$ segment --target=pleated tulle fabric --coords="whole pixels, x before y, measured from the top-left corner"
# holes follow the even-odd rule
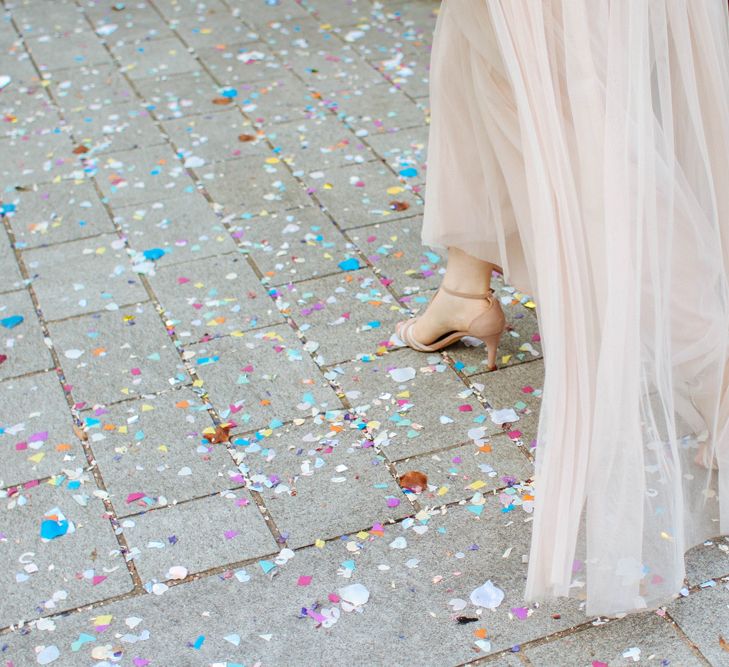
[[[582,598],[587,614],[614,615],[668,603],[684,584],[686,550],[709,538],[729,533],[729,374],[727,367],[729,348],[729,15],[726,0],[444,0],[437,21],[431,63],[431,111],[423,243],[438,248],[454,246],[504,268],[506,281],[535,298],[545,358],[545,382],[538,430],[534,480],[536,497],[526,595],[531,602],[560,595]]]

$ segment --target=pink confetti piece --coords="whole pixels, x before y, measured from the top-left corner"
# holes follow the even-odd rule
[[[471,405],[466,404],[458,406],[458,410],[461,412],[471,412],[473,409]]]
[[[517,608],[511,608],[511,612],[514,616],[520,620],[526,620],[528,616],[528,608],[524,607],[519,607]]]
[[[298,580],[297,585],[300,586],[309,586],[312,580],[312,576],[310,575],[301,575]]]
[[[239,535],[239,531],[233,530],[228,530],[224,532],[224,534],[225,538],[229,540],[232,539],[238,535]]]
[[[396,507],[400,505],[400,501],[398,498],[394,497],[388,497],[386,501],[388,507],[392,508]]]
[[[107,576],[101,575],[94,575],[92,578],[92,585],[96,586],[97,585],[101,583],[107,579]]]

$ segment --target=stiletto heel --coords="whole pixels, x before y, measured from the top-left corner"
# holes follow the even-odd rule
[[[496,362],[497,351],[500,340],[503,334],[503,329],[501,332],[487,337],[484,340],[487,350],[488,356],[488,369],[492,371],[497,369]]]
[[[506,327],[506,320],[500,303],[493,295],[493,289],[486,294],[470,294],[454,291],[441,285],[440,289],[449,294],[460,297],[472,299],[481,299],[487,301],[488,306],[485,312],[475,318],[469,325],[466,330],[457,330],[445,333],[436,340],[427,345],[414,338],[413,327],[418,318],[414,317],[397,324],[396,332],[406,345],[418,351],[427,352],[438,351],[453,343],[467,336],[478,338],[484,342],[487,349],[489,370],[495,370],[497,350],[500,339]]]

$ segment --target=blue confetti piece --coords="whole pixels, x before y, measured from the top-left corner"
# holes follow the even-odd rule
[[[165,250],[158,248],[151,248],[153,249],[144,250],[143,255],[145,259],[153,261],[157,260],[164,256]]]
[[[398,174],[404,177],[414,177],[418,175],[418,171],[416,168],[412,167],[401,169]]]
[[[205,640],[205,636],[200,635],[195,641],[193,645],[193,647],[197,650],[199,650],[202,646]]]
[[[23,316],[17,315],[12,316],[0,319],[0,323],[4,328],[11,329],[23,322],[24,320]]]
[[[42,520],[40,531],[40,536],[45,539],[54,539],[67,533],[69,528],[69,522],[66,520],[57,521],[51,520]]]
[[[470,505],[466,508],[473,513],[478,516],[479,514],[480,516],[483,511],[483,505]]]
[[[379,328],[381,325],[380,321],[371,321],[366,324],[371,328]]]
[[[358,258],[350,258],[343,261],[338,264],[339,268],[345,271],[350,271],[355,270],[360,268],[360,264]]]
[[[265,574],[267,574],[276,567],[276,564],[270,561],[266,560],[261,560],[263,561],[259,561],[259,564]]]
[[[459,361],[454,364],[454,365],[457,370],[462,370],[465,366],[465,364],[463,362]]]
[[[10,203],[6,203],[4,204],[0,204],[0,214],[3,215],[7,215],[7,214],[15,212],[16,208],[15,204]]]

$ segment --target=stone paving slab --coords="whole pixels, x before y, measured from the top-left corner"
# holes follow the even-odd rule
[[[238,95],[237,100],[242,110],[257,124],[267,127],[273,124],[322,116],[330,113],[322,107],[321,96],[308,89],[297,77],[286,72],[281,72],[267,82],[244,84],[237,86]]]
[[[132,581],[102,503],[95,495],[96,487],[87,473],[73,479],[59,476],[54,482],[1,494],[4,498],[0,518],[4,567],[0,573],[0,588],[4,601],[0,609],[0,628],[20,621],[44,616],[114,596],[132,590]]]
[[[140,43],[134,43],[114,44],[110,47],[114,55],[118,58],[122,65],[121,70],[133,81],[163,75],[175,75],[200,70],[200,65],[180,40],[175,37],[166,37]]]
[[[479,438],[500,432],[501,428],[491,422],[486,411],[438,354],[431,355],[403,349],[368,362],[351,362],[335,368],[327,375],[340,385],[354,412],[367,420],[369,430],[376,434],[375,439],[384,449],[385,454],[393,461],[424,453],[433,452],[472,440],[467,433],[473,429],[478,430],[473,434]]]
[[[113,151],[121,151],[167,143],[165,137],[158,129],[150,112],[137,101],[117,105],[105,106],[100,109],[87,110],[65,113],[65,120],[77,142],[88,149],[93,154],[105,153]]]
[[[114,312],[107,312],[56,322],[49,325],[50,333],[61,362],[64,374],[75,402],[84,407],[115,402],[143,394],[159,392],[190,381],[175,350],[173,344],[152,305],[148,303],[137,306],[122,308]]]
[[[46,320],[50,321],[103,310],[118,311],[120,307],[147,300],[148,296],[139,278],[129,263],[125,243],[115,234],[107,234],[47,247],[27,250],[23,254],[23,260],[33,280],[32,284],[38,298],[39,305]]]
[[[395,132],[380,133],[376,134],[372,133],[365,137],[365,140],[381,158],[383,158],[394,172],[407,179],[407,182],[421,186],[425,183],[426,175],[427,147],[429,131],[429,126],[420,125]]]
[[[77,169],[77,159],[72,153],[72,145],[68,134],[60,129],[58,124],[52,125],[48,124],[49,129],[37,129],[0,139],[0,152],[4,158],[0,163],[0,190],[22,186],[48,182],[57,178],[70,178]],[[54,123],[53,118],[49,122]]]
[[[520,440],[529,451],[536,445],[536,436],[544,379],[544,363],[540,359],[536,361],[470,377],[472,384],[478,388],[490,406],[496,410],[511,408],[520,419],[503,426],[507,434],[515,440]]]
[[[686,577],[690,586],[700,585],[718,578],[729,576],[729,536],[720,536],[694,547],[686,553]]]
[[[404,184],[383,165],[375,169],[373,165],[352,165],[344,167],[309,173],[304,176],[307,184],[319,200],[328,210],[342,229],[346,230],[383,221],[412,216],[422,211],[422,201],[407,190]]]
[[[248,160],[231,160],[202,167],[196,170],[202,185],[215,203],[227,216],[232,214],[248,217],[266,213],[303,207],[311,203],[302,186],[291,174],[287,167],[275,157],[270,157],[271,162],[264,164],[262,159],[258,164]]]
[[[102,107],[109,107],[112,111],[117,105],[136,101],[136,96],[133,89],[126,79],[113,64],[83,66],[57,70],[47,74],[48,88],[52,94],[55,102],[65,114],[85,112],[89,110],[99,111]]]
[[[223,110],[226,106],[215,105],[214,100],[229,99],[220,97],[220,88],[205,71],[195,71],[189,73],[172,76],[166,75],[135,81],[135,87],[146,101],[146,107],[159,119],[163,120]]]
[[[21,290],[0,295],[0,379],[18,376],[35,371],[51,368],[53,364],[49,351],[45,344],[43,332],[40,326],[32,300],[28,292]]]
[[[417,456],[400,460],[394,463],[399,475],[414,470],[427,474],[428,488],[417,498],[422,505],[434,506],[459,501],[470,500],[476,492],[483,493],[490,492],[506,486],[515,481],[521,481],[531,477],[533,473],[533,465],[516,445],[503,435],[497,435],[489,438],[487,442],[479,445],[473,442],[434,453]]]
[[[151,201],[130,206],[114,207],[114,221],[123,231],[136,259],[145,263],[145,251],[154,253],[154,267],[162,267],[215,256],[235,251],[236,246],[217,215],[201,193],[191,190],[171,199]]]
[[[255,218],[235,224],[234,235],[239,238],[240,245],[250,254],[254,262],[263,275],[266,284],[277,286],[341,272],[355,260],[359,263],[357,248],[348,242],[340,231],[318,207],[308,207],[293,211]]]
[[[314,171],[351,164],[358,164],[376,159],[375,155],[368,146],[334,116],[329,115],[322,117],[275,125],[266,135],[282,158],[296,171]]]
[[[317,419],[303,421],[283,429],[275,429],[267,437],[260,431],[233,438],[234,453],[252,489],[262,494],[269,514],[279,529],[289,548],[298,548],[313,544],[318,540],[328,540],[369,527],[381,521],[399,519],[413,512],[413,507],[388,471],[384,460],[366,439],[346,431],[340,419],[334,421]]]
[[[162,124],[164,130],[177,148],[188,159],[197,158],[196,167],[202,166],[198,160],[210,163],[231,159],[255,160],[261,162],[271,155],[269,146],[258,137],[250,122],[241,113],[236,107],[222,111],[167,121]]]
[[[265,45],[259,42],[253,43],[245,38],[241,41],[210,47],[201,47],[196,49],[199,60],[210,74],[223,86],[236,86],[243,83],[263,82],[280,75],[283,71],[283,66],[274,56]]]
[[[213,9],[205,5],[205,11],[195,13],[188,6],[183,14],[172,11],[167,15],[170,19],[170,25],[184,43],[195,49],[208,48],[213,48],[221,44],[255,42],[259,40],[259,34],[243,23],[232,18],[231,12],[220,2]],[[157,4],[161,11],[165,10]],[[174,9],[180,8],[179,3]]]
[[[329,97],[339,118],[359,136],[368,139],[373,136],[389,136],[403,129],[422,127],[427,119],[424,114],[425,110],[422,105],[414,102],[396,87],[384,83],[369,87],[366,91],[347,89],[331,93]]]
[[[100,34],[108,33],[107,41],[111,44],[122,42],[147,41],[172,37],[172,33],[164,20],[145,3],[127,2],[117,6],[118,3],[98,2],[94,0],[85,4],[84,11],[96,30]]]
[[[312,411],[338,410],[342,407],[332,388],[323,380],[320,372],[291,329],[285,326],[246,332],[238,336],[224,338],[188,347],[187,351],[210,401],[224,419],[229,418],[244,428],[253,429],[311,414]]]
[[[729,653],[726,648],[726,644],[729,625],[729,577],[722,581],[718,581],[716,586],[704,589],[679,599],[668,606],[667,610],[671,617],[680,627],[690,642],[694,643],[712,666],[721,667],[729,667]]]
[[[391,288],[400,295],[407,295],[437,288],[445,271],[446,260],[444,254],[422,246],[420,239],[422,219],[418,217],[384,222],[366,227],[351,230],[346,233],[365,255],[367,259],[391,284]]]
[[[191,574],[253,558],[274,554],[279,548],[250,494],[244,489],[236,489],[121,519],[120,524],[130,545],[130,553],[144,583],[161,582],[177,578],[169,573],[171,567],[182,566]]]
[[[214,426],[207,409],[208,405],[189,390],[184,389],[95,410],[85,416],[84,425],[96,461],[119,517],[138,513],[142,510],[188,500],[240,485],[240,475],[224,446],[211,444],[203,435],[203,431]]]
[[[226,5],[220,0],[155,0],[155,7],[166,20],[176,20],[181,17],[198,16],[202,18],[207,18],[223,16],[230,17],[230,11]]]
[[[48,36],[24,40],[33,59],[37,64],[40,71],[43,72],[83,65],[89,66],[107,64],[111,63],[111,58],[108,52],[96,36],[90,32],[66,33],[63,38],[64,49],[59,49],[56,41]]]
[[[670,622],[654,614],[643,614],[637,617],[632,616],[571,634],[563,638],[525,651],[525,655],[533,667],[551,667],[564,663],[565,657],[569,656],[570,664],[586,665],[590,664],[627,665],[642,662],[698,667],[705,664],[682,638]]]
[[[111,221],[92,183],[88,181],[71,181],[60,183],[47,183],[18,193],[11,200],[17,210],[8,218],[18,248],[36,247],[93,236],[102,233],[115,231]]]
[[[382,353],[391,345],[390,340],[397,322],[404,319],[405,312],[372,272],[366,268],[337,275],[302,282],[281,291],[281,308],[284,313],[289,314],[308,341],[318,343],[317,358],[322,365],[330,365],[357,358],[369,358]]]
[[[84,30],[88,25],[83,13],[75,3],[63,0],[55,0],[51,3],[36,3],[18,6],[12,13],[12,17],[21,33],[25,39],[37,37],[43,35],[55,35]]]
[[[55,372],[47,372],[0,382],[0,400],[3,406],[0,421],[0,444],[3,454],[3,462],[0,474],[0,488],[45,478],[59,473],[63,470],[80,471],[88,464],[73,428],[73,421],[58,377]]]
[[[177,336],[185,344],[240,333],[246,330],[282,323],[283,317],[242,254],[235,253],[162,268],[149,278],[156,297],[160,301],[168,325],[174,328]]]
[[[155,146],[148,148],[141,148],[98,157],[99,163],[97,181],[102,192],[107,198],[112,209],[121,206],[154,202],[163,199],[180,197],[184,193],[192,193],[195,188],[193,182],[169,146]]]

